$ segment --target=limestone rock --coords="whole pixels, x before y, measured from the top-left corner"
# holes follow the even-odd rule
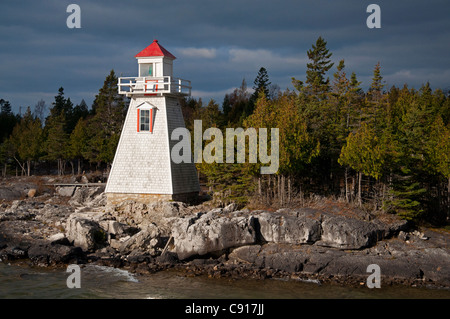
[[[80,247],[72,247],[64,245],[56,244],[52,243],[52,244],[47,243],[43,244],[39,243],[36,243],[29,248],[28,252],[28,256],[34,264],[47,265],[65,263],[76,261],[82,257],[82,252]]]
[[[69,197],[73,196],[74,193],[76,188],[75,186],[65,186],[63,187],[56,187],[56,191],[59,196]]]
[[[79,213],[73,213],[68,217],[66,224],[66,230],[65,234],[68,240],[75,246],[81,247],[85,251],[89,251],[94,250],[100,247],[105,243],[106,239],[106,235],[104,230],[100,226],[98,222],[93,219],[88,218]]]
[[[57,233],[48,237],[48,241],[52,243],[53,244],[60,244],[65,245],[70,244],[69,240],[66,237],[64,233]]]
[[[6,200],[15,200],[21,198],[22,194],[22,193],[19,189],[10,187],[2,187],[4,186],[0,187],[0,198]]]
[[[100,225],[107,233],[115,235],[121,235],[125,233],[126,229],[126,225],[125,225],[114,220],[106,220],[98,222]]]
[[[161,234],[158,228],[155,224],[149,224],[149,225],[122,243],[119,248],[120,253],[124,254],[128,254],[134,251],[145,252],[149,252],[152,256],[156,254],[158,248],[162,248],[163,244],[162,241]]]
[[[254,221],[253,217],[233,215],[226,216],[221,216],[215,211],[211,211],[205,214],[182,219],[178,222],[174,224],[172,231],[175,246],[174,250],[177,254],[179,259],[182,260],[197,255],[204,255],[210,253],[219,252],[228,248],[252,244],[256,242],[256,233],[254,227]]]
[[[322,231],[321,241],[317,244],[344,249],[359,249],[371,246],[377,242],[378,228],[373,223],[357,219],[338,216],[326,216],[321,223]]]
[[[255,263],[256,257],[257,259],[258,254],[261,250],[261,246],[259,245],[245,245],[247,246],[243,246],[233,249],[233,251],[228,255],[229,260],[238,261],[236,262],[252,263],[250,264]]]
[[[319,221],[311,218],[308,218],[304,215],[300,217],[277,213],[270,213],[266,212],[256,216],[259,223],[259,229],[262,240],[268,242],[281,243],[296,244],[313,243],[321,239],[321,225]]]
[[[99,194],[100,195],[104,196],[102,194],[104,191],[104,187],[100,186],[96,187],[77,187],[73,194],[72,198],[69,200],[69,204],[72,205],[87,205],[91,204],[92,207],[92,202],[100,201],[101,198],[98,198]],[[105,202],[106,204],[106,199]],[[104,203],[99,203],[102,204]]]

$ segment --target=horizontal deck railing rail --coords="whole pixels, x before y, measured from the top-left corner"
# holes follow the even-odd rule
[[[126,96],[137,94],[153,94],[157,95],[168,94],[168,93],[173,94],[187,95],[190,96],[192,87],[190,81],[178,78],[174,78],[169,76],[165,76],[163,77],[120,77],[118,80],[118,93],[128,95]]]

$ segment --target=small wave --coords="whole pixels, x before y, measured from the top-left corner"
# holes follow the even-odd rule
[[[117,268],[105,266],[97,265],[91,265],[91,267],[92,267],[103,272],[110,273],[114,275],[115,276],[123,278],[127,281],[130,282],[139,282],[132,274],[125,270]]]
[[[317,279],[298,279],[298,281],[299,281],[307,283],[312,283],[316,284],[321,285],[321,282]]]

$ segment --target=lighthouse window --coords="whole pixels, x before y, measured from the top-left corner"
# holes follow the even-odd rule
[[[148,76],[153,76],[153,64],[149,64],[149,67]]]
[[[150,131],[150,110],[140,110],[140,131]]]

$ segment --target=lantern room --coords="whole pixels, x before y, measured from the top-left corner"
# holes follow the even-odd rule
[[[158,43],[158,40],[154,40],[153,43],[140,52],[135,56],[138,62],[138,71],[139,77],[156,77],[173,76],[173,61],[177,58],[173,55]]]
[[[124,94],[129,97],[137,95],[156,95],[161,96],[167,94],[174,95],[180,95],[189,96],[191,93],[191,85],[190,81],[173,77],[173,61],[177,58],[159,44],[157,39],[135,56],[138,63],[138,77],[119,77],[118,82],[119,94]]]

